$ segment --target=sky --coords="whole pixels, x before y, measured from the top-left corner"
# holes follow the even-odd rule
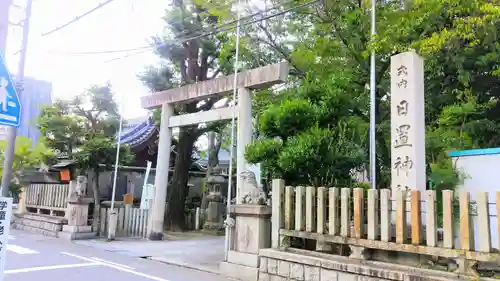
[[[140,97],[148,93],[148,89],[136,77],[146,66],[157,63],[157,58],[151,51],[106,63],[110,59],[121,57],[129,53],[122,53],[79,55],[75,53],[126,49],[147,46],[150,36],[162,33],[164,25],[162,18],[169,1],[161,0],[116,0],[74,23],[54,33],[45,36],[41,35],[69,21],[95,7],[105,0],[33,0],[31,24],[25,71],[25,75],[38,79],[53,82],[53,100],[70,98],[82,92],[93,84],[111,83],[118,103],[122,104],[125,118],[134,118],[144,116],[148,113],[140,107]],[[6,60],[11,73],[17,74],[19,55],[14,54],[21,48],[22,28],[11,25],[9,32]],[[10,21],[16,23],[24,18],[24,10],[11,6]],[[26,0],[13,0],[17,5],[26,6]]]

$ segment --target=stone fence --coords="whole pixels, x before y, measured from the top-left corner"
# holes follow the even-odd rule
[[[411,273],[419,276],[420,280],[452,280],[459,278],[477,276],[494,277],[500,260],[500,252],[492,247],[492,234],[500,230],[500,224],[495,220],[498,225],[490,225],[490,219],[500,214],[500,191],[496,195],[496,203],[489,203],[487,192],[478,192],[474,194],[475,202],[471,202],[471,194],[465,191],[456,194],[448,190],[442,192],[442,198],[438,201],[436,191],[372,190],[297,186],[285,186],[283,180],[274,180],[272,195],[272,249],[260,251],[261,260],[259,280],[264,280],[275,275],[294,280],[335,280],[334,275],[343,280],[355,280],[348,278],[349,268],[355,270],[354,274],[377,280],[409,280],[410,276],[402,277]],[[398,268],[401,275],[391,278],[378,271],[385,266],[393,269]],[[318,278],[307,276],[304,270],[308,268]],[[415,273],[413,267],[433,273]],[[494,214],[490,215],[490,205],[496,206]],[[329,272],[333,263],[337,264],[334,272]],[[480,268],[488,268],[488,274],[484,275]],[[281,261],[283,273],[279,274],[279,265]],[[318,261],[326,256],[331,257],[327,260]],[[370,269],[370,263],[378,264]],[[321,267],[328,262],[330,267]],[[271,250],[285,250],[281,253]],[[425,277],[433,274],[433,278]],[[292,277],[299,274],[300,278]],[[342,279],[339,274],[345,275]]]

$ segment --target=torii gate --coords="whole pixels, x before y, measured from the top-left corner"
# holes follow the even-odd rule
[[[169,169],[169,162],[172,133],[172,128],[222,120],[231,119],[233,115],[232,107],[221,108],[200,112],[174,116],[174,105],[201,100],[211,97],[226,95],[234,91],[234,74],[176,88],[154,93],[141,98],[141,104],[144,109],[162,108],[159,138],[157,165],[155,179],[155,195],[152,208],[150,224],[148,230],[150,240],[161,240],[162,238]],[[242,72],[237,74],[238,103],[235,116],[238,120],[237,145],[237,175],[247,169],[247,163],[244,156],[246,146],[252,142],[252,103],[251,90],[267,88],[271,86],[285,82],[288,75],[289,68],[287,62],[283,62]],[[236,195],[237,203],[241,203],[241,185],[238,175],[237,181]]]

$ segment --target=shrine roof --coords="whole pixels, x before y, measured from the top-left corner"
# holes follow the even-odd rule
[[[130,121],[125,125],[124,125],[122,133],[119,139],[121,144],[126,144],[132,147],[138,146],[148,141],[153,137],[155,137],[158,132],[158,128],[154,122],[151,118],[145,118],[147,119],[142,119]]]

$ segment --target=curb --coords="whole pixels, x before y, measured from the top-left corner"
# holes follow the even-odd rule
[[[161,263],[180,267],[206,272],[214,274],[221,276],[223,276],[219,270],[215,270],[211,268],[202,266],[198,266],[187,263],[179,262],[165,261],[167,260],[160,259],[153,257],[147,257],[147,259]]]

